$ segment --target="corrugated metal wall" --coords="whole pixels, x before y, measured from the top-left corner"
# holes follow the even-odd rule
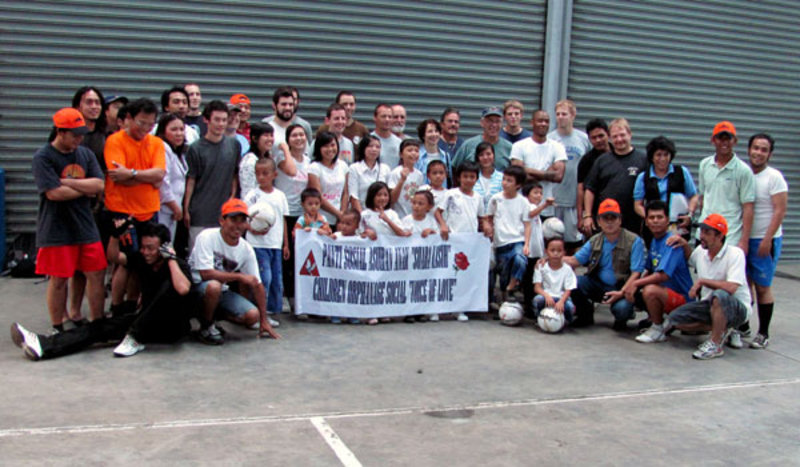
[[[721,120],[733,120],[739,135],[738,154],[746,160],[747,139],[754,133],[767,131],[776,138],[776,149],[771,163],[783,173],[790,187],[790,205],[784,227],[784,258],[800,259],[800,213],[792,209],[793,191],[800,188],[800,129],[800,9],[796,0],[708,0],[700,2],[689,0],[575,0],[568,95],[578,103],[579,125],[596,116],[610,118],[624,116],[632,123],[634,145],[644,147],[651,137],[663,134],[675,140],[678,148],[677,162],[688,164],[695,172],[700,159],[713,153],[710,136],[714,124]]]
[[[253,100],[253,116],[259,118],[270,113],[271,94],[278,85],[292,84],[301,89],[301,115],[316,126],[322,123],[324,110],[341,88],[355,91],[359,106],[356,117],[371,127],[373,106],[381,100],[406,104],[411,134],[421,119],[438,116],[447,105],[461,107],[463,136],[477,134],[481,108],[515,97],[534,107],[540,99],[545,0],[504,2],[460,1],[263,1],[247,0],[174,2],[150,1],[3,1],[0,5],[0,20],[3,69],[0,78],[0,165],[7,170],[8,232],[33,231],[37,205],[30,167],[31,156],[46,140],[53,111],[69,105],[74,90],[89,83],[98,86],[104,93],[156,98],[173,83],[199,82],[206,101],[244,91]]]

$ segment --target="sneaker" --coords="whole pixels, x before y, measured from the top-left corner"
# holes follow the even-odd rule
[[[646,329],[652,326],[652,322],[647,318],[644,318],[637,323],[637,329],[642,330]]]
[[[728,338],[726,342],[728,346],[732,348],[739,349],[743,348],[743,344],[741,334],[738,330],[732,329],[729,332]]]
[[[126,334],[126,335],[120,344],[115,348],[113,352],[116,357],[127,357],[135,355],[135,354],[144,350],[145,346],[136,341],[130,334]]]
[[[41,359],[42,355],[41,343],[37,334],[29,330],[28,330],[18,323],[13,323],[10,328],[12,340],[16,345],[24,350],[26,357],[34,361]]]
[[[416,314],[415,319],[417,322],[423,322],[423,323],[428,321],[428,317],[425,315],[417,315]]]
[[[404,318],[404,322],[406,323],[413,324],[415,321],[413,316],[407,316]]]
[[[653,324],[648,328],[643,331],[634,339],[638,342],[643,343],[653,343],[662,342],[666,340],[666,338],[663,325],[657,325]]]
[[[739,329],[739,332],[742,338],[749,338],[753,336],[753,328],[749,327],[745,330],[743,330]]]
[[[724,356],[724,351],[722,346],[715,343],[709,339],[702,343],[694,353],[692,354],[693,358],[701,360],[706,360],[714,358]]]
[[[341,318],[337,317],[331,317],[330,320],[331,323],[334,324],[341,324],[342,322]]]
[[[463,313],[458,313],[457,318],[457,320],[461,322],[465,322],[469,320],[468,316],[466,314],[462,312]]]
[[[252,325],[247,326],[248,329],[253,330],[259,330],[260,328],[260,323],[261,322],[257,321],[251,324]]]
[[[378,323],[378,319],[376,318],[371,318],[365,323],[368,325],[377,325]]]
[[[361,320],[357,318],[350,318],[349,321],[350,324],[361,324]]]
[[[437,314],[431,314],[433,315],[429,315],[429,321],[432,322],[438,322],[439,320],[439,315]]]
[[[304,313],[299,314],[295,315],[297,320],[302,321],[308,321],[309,319],[309,315]]]
[[[769,338],[764,335],[759,333],[755,337],[750,344],[750,348],[757,349],[766,349],[769,344]]]
[[[210,345],[221,345],[224,343],[224,339],[219,331],[216,326],[212,324],[208,327],[199,331],[198,336],[200,341],[205,344]]]
[[[276,328],[280,326],[280,322],[278,320],[268,316],[267,318],[268,322],[271,327]]]

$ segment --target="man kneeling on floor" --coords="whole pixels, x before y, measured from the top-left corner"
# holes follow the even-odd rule
[[[137,313],[97,319],[84,326],[46,336],[33,333],[16,322],[11,327],[11,336],[14,342],[24,350],[26,355],[33,360],[58,357],[82,350],[96,343],[122,341],[113,351],[116,356],[129,357],[145,349],[143,343],[152,342],[172,343],[185,336],[190,330],[189,317],[200,308],[196,296],[190,295],[190,272],[187,263],[178,258],[169,243],[170,233],[166,226],[159,224],[145,224],[142,230],[139,250],[127,254],[120,252],[118,236],[109,240],[108,255],[137,274],[141,278],[142,300],[141,310]],[[125,219],[120,219],[117,231],[126,231]]]
[[[204,229],[197,237],[190,258],[194,288],[202,296],[203,306],[201,321],[201,329],[198,335],[201,342],[211,345],[219,345],[224,343],[224,337],[215,324],[215,318],[218,317],[259,331],[259,336],[280,337],[272,328],[279,326],[279,322],[267,317],[266,306],[266,292],[261,282],[257,261],[253,247],[241,238],[248,226],[248,207],[241,199],[231,198],[221,206],[220,227]],[[255,301],[255,305],[240,293],[249,293]],[[230,289],[232,284],[238,285],[239,294]]]
[[[697,279],[688,295],[693,298],[700,296],[698,301],[686,304],[672,311],[668,318],[670,325],[678,329],[688,331],[711,331],[710,339],[702,343],[693,354],[693,358],[705,360],[724,355],[723,344],[730,331],[737,328],[748,320],[751,313],[750,303],[751,298],[746,279],[746,264],[744,252],[738,246],[725,244],[725,238],[729,228],[726,221],[720,214],[710,214],[700,225],[700,245],[689,256],[689,265],[697,270]],[[681,245],[688,257],[690,249],[685,240],[681,239],[676,242]]]
[[[636,294],[637,304],[647,310],[652,325],[636,337],[637,342],[652,343],[665,341],[666,336],[663,324],[666,315],[678,307],[690,301],[689,292],[693,284],[683,249],[675,244],[678,239],[672,239],[675,235],[669,231],[669,209],[666,202],[659,200],[652,200],[645,207],[645,222],[653,237],[649,245],[645,276],[633,282],[633,286],[641,292]]]

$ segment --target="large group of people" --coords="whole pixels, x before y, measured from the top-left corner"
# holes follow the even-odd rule
[[[100,342],[116,341],[115,356],[132,356],[150,342],[173,342],[192,332],[204,344],[219,345],[226,341],[221,319],[258,331],[259,336],[277,338],[284,296],[294,311],[294,238],[298,228],[337,238],[440,235],[445,242],[451,233],[481,233],[491,239],[493,260],[488,283],[490,315],[505,301],[520,301],[531,317],[551,307],[572,327],[593,325],[596,303],[609,305],[616,331],[626,331],[637,309],[647,312],[635,341],[646,343],[662,342],[676,328],[685,333],[711,333],[692,355],[699,360],[722,356],[724,344],[740,349],[751,334],[751,287],[755,292],[759,327],[749,347],[766,348],[774,301],[770,287],[780,253],[788,187],[781,173],[768,165],[775,143],[765,132],[749,137],[747,161],[734,154],[738,134],[732,122],[719,122],[710,133],[715,153],[700,162],[697,184],[686,166],[675,163],[676,145],[666,136],[653,137],[644,150],[633,146],[631,125],[624,119],[589,119],[584,132],[574,127],[577,105],[566,98],[554,106],[555,130],[547,109],[530,112],[530,129],[524,128],[525,108],[517,99],[483,109],[480,134],[465,139],[459,134],[461,114],[456,107],[447,107],[438,118],[423,118],[414,137],[406,134],[407,113],[403,105],[382,103],[373,108],[374,131],[355,119],[356,97],[351,91],[339,91],[317,132],[298,113],[300,98],[297,88],[279,87],[272,96],[273,115],[251,122],[251,100],[241,92],[203,105],[199,84],[191,83],[163,91],[160,110],[152,99],[107,95],[91,85],[77,90],[70,107],[55,112],[50,140],[33,156],[33,173],[40,196],[37,230],[37,273],[49,276],[46,301],[53,330],[39,335],[14,322],[11,336],[30,359],[54,358]],[[262,228],[250,220],[267,210],[278,220]],[[110,276],[110,309],[105,313],[106,276]],[[85,295],[90,306],[88,321],[80,310]],[[440,320],[434,309],[430,315],[405,320]],[[468,309],[453,315],[459,321],[469,321]],[[367,319],[366,325],[391,320]]]

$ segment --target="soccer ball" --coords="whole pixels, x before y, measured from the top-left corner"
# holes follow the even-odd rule
[[[563,314],[559,313],[553,308],[548,307],[543,309],[542,309],[538,317],[537,322],[540,329],[548,333],[558,333],[565,327],[565,318]]]
[[[515,326],[521,323],[523,315],[523,308],[521,304],[514,302],[504,302],[500,307],[499,312],[499,316],[502,324],[509,326]]]
[[[556,237],[560,238],[564,238],[565,232],[565,227],[563,222],[559,219],[555,217],[551,217],[546,220],[542,223],[542,233],[545,240]]]
[[[250,226],[253,230],[260,231],[266,230],[275,224],[277,216],[272,206],[265,202],[261,202],[255,204],[248,209],[250,216]]]

